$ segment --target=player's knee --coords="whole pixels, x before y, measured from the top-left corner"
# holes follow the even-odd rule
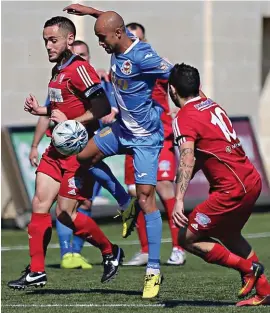
[[[50,209],[51,205],[50,201],[44,199],[37,194],[35,194],[32,201],[32,209],[34,213],[48,213]]]
[[[156,188],[157,192],[161,199],[166,200],[170,199],[175,197],[174,187],[172,182],[170,181],[158,181],[157,184]]]

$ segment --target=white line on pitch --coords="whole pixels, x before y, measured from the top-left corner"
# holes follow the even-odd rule
[[[149,307],[164,307],[167,305],[165,304],[141,304],[137,303],[131,304],[97,304],[89,303],[87,304],[5,304],[1,306],[4,307],[12,307],[25,308],[36,307],[40,308],[45,307],[45,308],[50,307],[142,307],[140,308]]]
[[[6,246],[1,247],[1,251],[5,252],[6,251],[12,251],[27,250],[29,249],[28,245],[21,245],[17,246]],[[246,238],[266,238],[270,237],[270,232],[266,232],[262,233],[258,233],[244,234],[243,236]],[[117,242],[115,243],[121,245],[119,246],[132,245],[138,245],[141,243],[137,240],[133,240],[135,241],[125,241]],[[59,244],[51,244],[47,247],[50,249],[57,249],[59,248]],[[164,238],[163,240],[162,238],[162,243],[169,243],[171,242],[171,238]],[[91,247],[93,246],[88,243],[86,243],[85,247]]]

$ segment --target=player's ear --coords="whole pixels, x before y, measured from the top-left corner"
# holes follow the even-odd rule
[[[120,39],[122,36],[123,30],[121,28],[117,28],[115,31],[116,37]]]
[[[68,45],[71,46],[72,46],[75,39],[74,34],[73,33],[69,33],[68,36],[67,40],[68,38]]]

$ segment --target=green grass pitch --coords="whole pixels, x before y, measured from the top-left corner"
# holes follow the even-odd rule
[[[86,245],[82,254],[95,265],[92,270],[63,270],[59,268],[59,249],[48,248],[46,265],[47,263],[48,284],[42,289],[27,289],[27,291],[15,291],[8,289],[6,285],[9,280],[18,278],[20,273],[29,262],[28,250],[24,248],[28,243],[26,231],[2,230],[2,313],[9,313],[13,312],[46,313],[55,312],[59,313],[114,312],[149,312],[153,313],[164,312],[202,313],[255,312],[262,313],[270,312],[270,307],[237,308],[233,305],[238,301],[236,296],[240,287],[240,278],[237,272],[224,268],[207,264],[192,255],[188,255],[186,265],[182,267],[173,267],[164,265],[171,252],[171,244],[167,242],[163,243],[161,253],[162,269],[165,279],[162,286],[159,299],[152,301],[142,301],[141,296],[144,274],[144,267],[121,267],[116,279],[107,284],[101,284],[100,279],[102,272],[100,251]],[[266,266],[266,274],[270,279],[270,213],[254,214],[242,233],[251,235],[249,241],[256,251],[261,261]],[[121,225],[117,224],[101,225],[104,232],[108,235],[112,242],[122,245],[126,255],[126,260],[130,258],[139,250],[139,245],[135,241],[137,237],[135,231],[127,240],[121,239]],[[163,223],[163,239],[168,239],[170,235],[167,223]],[[57,237],[54,229],[51,244],[57,243]],[[11,247],[10,251],[3,251],[4,247]],[[21,246],[21,250],[12,250],[17,246]]]

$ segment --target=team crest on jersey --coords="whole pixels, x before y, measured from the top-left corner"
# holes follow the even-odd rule
[[[127,60],[122,64],[121,69],[122,73],[126,75],[127,75],[131,74],[132,70],[132,64],[130,60]]]
[[[163,71],[167,70],[169,67],[169,63],[164,60],[162,61],[161,62],[159,68]]]
[[[171,165],[169,161],[165,160],[164,160],[160,162],[158,166],[159,166],[159,170],[162,171],[170,171],[170,169]]]
[[[211,219],[205,214],[201,213],[196,213],[196,216],[194,220],[200,225],[203,227],[206,227],[210,222],[211,224]]]

